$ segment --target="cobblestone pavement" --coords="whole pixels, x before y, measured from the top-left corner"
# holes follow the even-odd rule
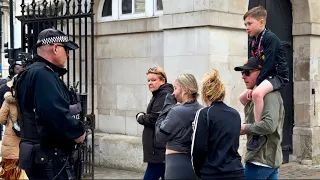
[[[315,166],[307,165],[302,165],[298,163],[287,163],[289,164],[285,164],[280,167],[280,171],[279,178],[282,179],[320,179],[320,165]]]
[[[287,163],[289,164],[285,164],[280,167],[280,171],[279,178],[282,179],[320,179],[320,165],[316,166],[312,166],[302,165],[298,163]],[[94,168],[96,169],[95,174],[95,179],[143,179],[143,173],[134,172],[122,170],[113,169],[105,168]]]

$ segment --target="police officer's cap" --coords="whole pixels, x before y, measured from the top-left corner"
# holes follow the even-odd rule
[[[39,47],[43,45],[47,45],[57,43],[62,43],[67,47],[72,50],[78,49],[80,47],[74,42],[69,40],[65,33],[59,30],[58,30],[50,28],[44,30],[39,33],[37,42],[36,46]]]

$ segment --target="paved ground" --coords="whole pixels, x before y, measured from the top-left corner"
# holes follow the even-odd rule
[[[301,165],[297,163],[290,163],[283,165],[280,169],[280,179],[320,179],[320,166],[311,166]],[[132,172],[130,171],[119,170],[104,168],[96,168],[95,179],[143,179],[143,173]]]
[[[280,178],[283,179],[320,179],[320,165],[316,166],[311,166],[303,165],[296,163],[290,163],[283,165],[280,169]]]
[[[143,173],[140,173],[128,171],[120,170],[105,168],[96,168],[95,171],[95,179],[143,179]]]
[[[282,179],[320,179],[320,165],[314,166],[302,165],[298,163],[287,163],[289,164],[285,164],[280,167],[280,171],[279,178]],[[143,177],[144,173],[133,172],[129,171],[115,169],[96,167],[95,170],[95,179],[143,179]],[[0,152],[1,150],[1,146],[0,147]],[[1,162],[1,158],[0,156],[0,160]],[[0,143],[1,144],[1,140]]]

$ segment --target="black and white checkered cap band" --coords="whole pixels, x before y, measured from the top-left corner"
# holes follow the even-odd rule
[[[57,37],[52,37],[46,38],[42,40],[38,40],[38,43],[41,43],[42,45],[46,45],[50,44],[59,43],[69,42],[68,37],[66,36],[55,36]]]

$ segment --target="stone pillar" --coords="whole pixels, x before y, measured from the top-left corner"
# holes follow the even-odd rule
[[[239,93],[244,90],[244,84],[239,73],[233,70],[234,67],[243,63],[247,57],[247,34],[244,29],[243,20],[243,15],[247,10],[248,4],[248,0],[227,1],[223,0],[217,0],[213,1],[205,0],[163,0],[164,15],[160,17],[160,22],[159,26],[164,32],[164,66],[168,76],[169,82],[173,82],[176,77],[182,73],[193,73],[199,81],[203,78],[204,74],[213,68],[217,69],[220,73],[221,78],[227,89],[226,102],[243,113],[243,108],[238,100]]]
[[[199,85],[205,73],[214,68],[220,72],[220,76],[226,88],[226,97],[225,102],[229,105],[237,109],[244,118],[243,108],[238,99],[239,95],[245,88],[240,73],[233,70],[235,66],[242,65],[247,58],[247,34],[244,29],[243,20],[243,16],[248,7],[248,0],[234,0],[230,1],[222,0],[163,0],[163,16],[160,17],[159,23],[159,28],[164,30],[164,67],[167,74],[169,82],[173,83],[178,76],[183,73],[191,73],[195,75],[199,83]],[[242,143],[240,150],[242,155],[244,145]]]
[[[292,0],[293,14],[293,36],[294,58],[294,117],[293,142],[293,150],[292,159],[300,161],[303,163],[320,163],[320,115],[318,112],[320,107],[320,63],[319,65],[320,50],[319,46],[320,42],[320,31],[319,27],[320,19],[320,13],[318,10],[320,6],[320,1],[306,0]]]

